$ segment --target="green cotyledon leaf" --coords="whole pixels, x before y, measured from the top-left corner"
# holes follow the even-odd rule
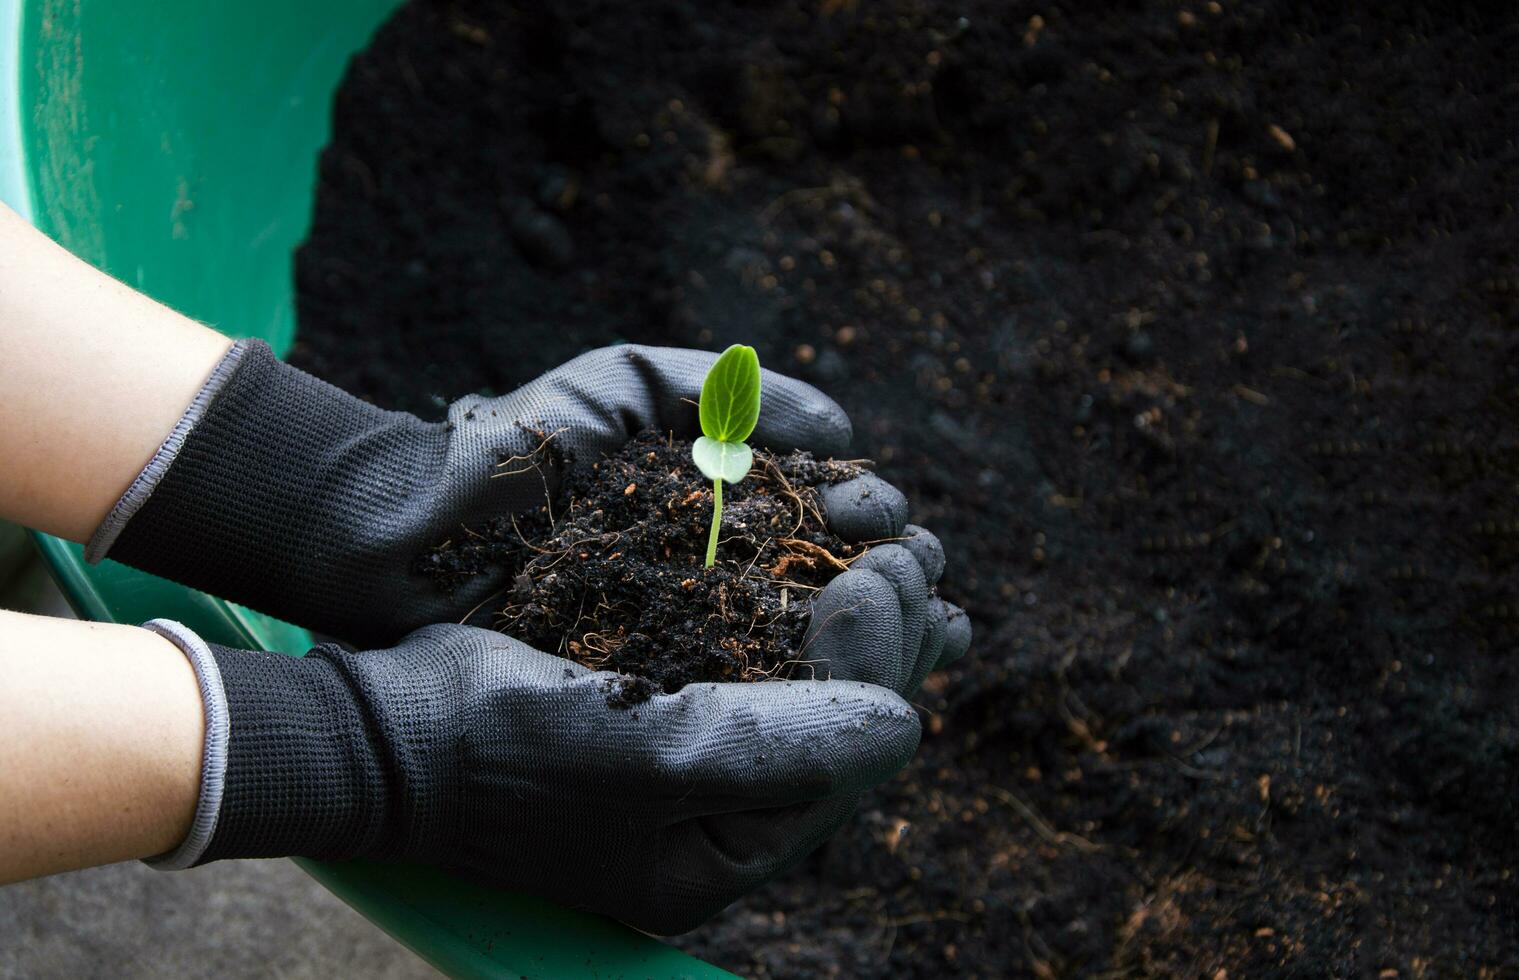
[[[692,451],[693,459],[698,467],[709,479],[725,481],[735,485],[746,477],[752,466],[753,455],[749,446],[742,442],[725,442],[703,436],[695,441]]]
[[[712,365],[704,381],[699,402],[699,413],[701,428],[706,437],[724,443],[743,443],[753,431],[757,423],[761,398],[761,377],[758,357],[754,348],[744,345],[732,345]]]

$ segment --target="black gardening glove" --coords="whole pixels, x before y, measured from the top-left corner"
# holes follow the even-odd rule
[[[571,466],[592,464],[646,427],[688,438],[699,434],[695,403],[714,353],[627,345],[591,351],[502,398],[466,397],[450,406],[447,422],[428,423],[408,414],[381,410],[276,359],[260,341],[240,341],[223,361],[166,442],[93,537],[85,553],[90,560],[114,559],[360,645],[385,644],[428,622],[458,622],[503,586],[505,570],[479,576],[447,595],[413,569],[418,554],[489,519],[541,504]],[[824,455],[842,450],[850,438],[850,424],[838,405],[804,382],[764,371],[763,410],[752,442],[775,449],[807,448]]]
[[[807,807],[810,802],[853,797],[905,766],[919,742],[918,716],[897,694],[853,681],[781,681],[750,684],[694,684],[629,709],[607,706],[613,674],[597,673],[490,631],[440,624],[414,632],[393,648],[353,654],[327,644],[300,658],[207,645],[178,623],[147,624],[179,644],[195,665],[207,703],[206,763],[195,828],[180,849],[153,862],[173,869],[225,858],[298,855],[323,859],[367,858],[432,863],[496,884],[609,915],[649,932],[671,934],[691,929],[743,894],[801,859],[834,830]]]

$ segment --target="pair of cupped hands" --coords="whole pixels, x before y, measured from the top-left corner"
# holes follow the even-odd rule
[[[371,857],[430,862],[667,935],[688,930],[810,853],[844,824],[864,791],[898,773],[917,749],[921,728],[911,700],[930,671],[965,654],[971,630],[964,614],[935,595],[945,556],[935,535],[907,522],[908,501],[890,484],[871,474],[819,491],[829,526],[840,537],[872,547],[815,597],[805,649],[817,679],[742,684],[693,684],[630,709],[607,706],[612,678],[489,630],[455,624],[504,586],[501,576],[483,576],[447,595],[412,570],[416,555],[467,527],[539,504],[571,468],[590,465],[645,428],[692,439],[698,432],[696,402],[713,353],[629,345],[591,351],[502,398],[465,397],[438,424],[375,408],[276,360],[262,344],[244,341],[228,356],[149,496],[103,527],[89,548],[371,649],[356,653],[325,644],[304,657],[288,684],[350,691],[372,731],[380,781],[353,794],[384,799],[359,833],[301,835],[299,819],[270,820],[262,782],[237,770],[279,764],[239,741],[237,705],[233,716],[232,788],[208,858],[290,852],[320,858]],[[833,455],[846,449],[852,429],[843,409],[807,383],[765,371],[755,445]],[[222,671],[234,684],[244,662],[224,657]],[[501,467],[502,461],[529,456],[539,467]]]

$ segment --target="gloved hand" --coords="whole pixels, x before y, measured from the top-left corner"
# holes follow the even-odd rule
[[[240,341],[222,362],[170,437],[96,532],[85,551],[91,562],[108,557],[360,645],[384,644],[425,623],[457,621],[502,587],[504,572],[479,576],[449,595],[412,570],[415,557],[470,525],[542,502],[572,465],[592,463],[646,427],[689,438],[699,434],[695,402],[714,353],[626,345],[589,352],[502,398],[468,396],[451,405],[446,422],[426,423],[409,414],[383,411],[277,360],[261,341]],[[765,371],[762,384],[763,410],[752,441],[776,449],[806,448],[824,455],[842,450],[850,438],[849,420],[835,403],[803,382]]]
[[[692,928],[818,846],[834,825],[817,819],[812,802],[851,798],[902,768],[920,738],[917,714],[895,693],[860,682],[810,681],[693,685],[627,710],[607,707],[608,685],[616,678],[531,649],[496,632],[446,625],[421,628],[390,649],[352,654],[330,644],[299,658],[208,645],[179,624],[158,620],[148,625],[182,646],[202,678],[208,720],[205,773],[194,832],[177,851],[152,862],[173,869],[225,858],[297,855],[326,859],[367,858],[434,863],[494,883],[612,916],[650,933],[673,934]]]

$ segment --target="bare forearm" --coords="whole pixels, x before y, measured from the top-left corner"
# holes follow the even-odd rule
[[[204,724],[202,701],[194,671],[177,645],[147,630],[134,627],[50,619],[0,611],[0,840],[0,883],[172,851],[188,833],[196,808],[201,772]]]
[[[232,341],[145,297],[69,254],[0,204],[0,366],[0,513],[0,517],[77,541],[85,541],[165,439]]]

